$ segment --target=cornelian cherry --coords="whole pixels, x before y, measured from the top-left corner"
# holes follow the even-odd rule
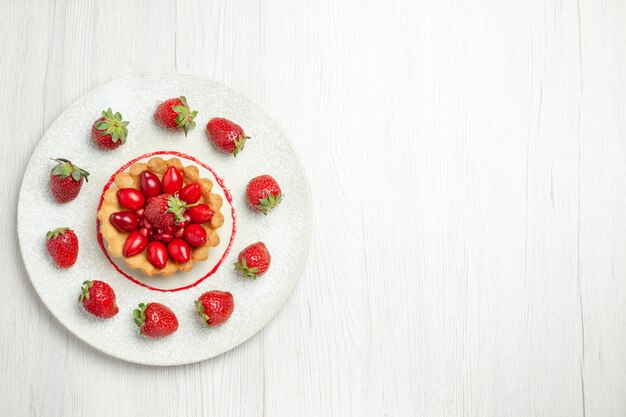
[[[201,247],[206,243],[207,239],[207,234],[205,229],[201,225],[195,224],[189,224],[185,229],[183,235],[184,240],[192,247]]]
[[[211,219],[214,213],[206,204],[199,204],[189,208],[186,210],[190,217],[190,221],[193,223],[200,224],[207,222]]]
[[[162,192],[166,194],[173,194],[180,191],[183,185],[183,180],[182,176],[177,168],[173,166],[169,166],[162,178]]]
[[[166,246],[162,242],[158,241],[153,241],[148,244],[147,250],[147,257],[150,263],[154,266],[159,269],[163,269],[166,265],[168,258],[168,254]]]
[[[148,238],[142,235],[139,230],[133,230],[127,238],[124,245],[123,252],[123,257],[131,257],[136,255],[140,253],[147,247],[148,243]]]
[[[192,183],[194,184],[189,184],[182,188],[178,197],[183,201],[188,204],[193,204],[199,201],[201,197],[201,186],[197,183]]]
[[[118,201],[123,207],[127,209],[132,211],[136,211],[140,209],[144,206],[146,199],[140,191],[133,188],[121,188],[116,193]]]
[[[161,183],[156,175],[150,171],[144,170],[140,175],[140,184],[141,192],[145,197],[147,199],[158,196],[158,195],[162,194],[161,187]]]
[[[191,249],[188,243],[183,240],[184,239],[176,238],[169,242],[167,249],[170,256],[173,260],[179,263],[184,263],[189,262],[191,254]]]

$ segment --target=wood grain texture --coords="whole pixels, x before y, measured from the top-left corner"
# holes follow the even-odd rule
[[[511,0],[425,1],[156,0],[93,2],[58,0],[49,2],[0,0],[0,123],[5,133],[0,142],[0,157],[7,173],[0,186],[9,203],[0,211],[3,294],[0,306],[0,416],[164,415],[169,416],[533,416],[602,417],[626,415],[626,151],[625,131],[626,3],[620,0]],[[158,71],[199,73],[241,91],[265,108],[292,140],[309,175],[315,203],[314,235],[306,272],[286,306],[264,330],[237,349],[204,363],[174,368],[155,368],[132,365],[101,355],[72,336],[41,306],[21,263],[15,227],[17,197],[26,163],[43,132],[68,105],[100,84],[122,76]]]

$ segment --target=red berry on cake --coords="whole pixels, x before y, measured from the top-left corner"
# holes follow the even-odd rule
[[[86,171],[72,164],[69,160],[61,158],[60,157],[53,160],[59,163],[51,170],[49,186],[52,195],[56,202],[61,203],[66,203],[76,198],[83,184],[83,180],[88,181],[89,173]]]
[[[136,255],[142,252],[147,246],[149,241],[147,237],[142,234],[141,230],[135,230],[130,233],[126,239],[123,249],[123,256],[128,258]]]
[[[187,185],[183,187],[179,194],[179,198],[183,201],[188,204],[193,204],[199,201],[201,197],[202,193],[200,185],[197,183],[193,183]]]
[[[197,115],[198,111],[191,111],[189,106],[185,97],[182,96],[178,98],[172,98],[165,101],[158,106],[155,115],[155,120],[164,127],[172,130],[183,129],[185,133],[186,137],[189,130],[193,129],[196,124],[194,119]]]
[[[282,192],[280,187],[274,178],[269,175],[262,175],[254,178],[248,183],[246,190],[246,197],[249,204],[255,210],[260,211],[267,215],[269,211],[277,206],[282,200]]]
[[[239,125],[225,118],[212,118],[207,124],[206,128],[209,138],[218,150],[227,153],[231,153],[236,157],[239,152],[244,149],[246,140],[250,139]]]
[[[129,122],[123,121],[122,115],[118,112],[114,113],[109,107],[107,110],[102,112],[102,116],[93,123],[91,134],[92,140],[96,147],[105,150],[111,150],[116,148],[125,143],[128,133],[127,126]]]
[[[201,225],[192,223],[186,226],[183,233],[183,238],[190,246],[195,247],[201,247],[206,243],[207,239],[207,234],[205,229]]]
[[[70,268],[76,261],[79,248],[78,239],[75,233],[70,228],[62,227],[47,232],[46,239],[46,247],[49,254],[55,264],[61,268]]]
[[[173,166],[167,167],[167,169],[161,180],[162,188],[162,192],[166,194],[173,194],[180,191],[183,185],[183,178],[178,169]]]
[[[188,206],[177,197],[172,195],[163,194],[149,200],[145,207],[144,216],[145,218],[153,227],[162,228],[170,226],[186,221],[184,214]]]
[[[130,211],[121,211],[119,212],[112,213],[109,219],[110,223],[117,229],[122,232],[131,232],[137,229],[141,220],[137,214]]]
[[[167,248],[164,243],[155,240],[149,243],[147,249],[147,257],[149,261],[154,267],[158,269],[162,269],[166,266],[168,258],[168,253]]]
[[[187,210],[187,214],[190,216],[190,220],[192,223],[201,224],[209,221],[212,217],[214,213],[209,207],[208,205],[204,204],[198,204],[191,207]]]
[[[116,303],[116,298],[114,290],[105,282],[95,280],[93,281],[84,281],[81,289],[81,293],[79,297],[79,301],[88,312],[97,317],[102,318],[109,318],[114,316],[118,313],[119,309]]]
[[[243,276],[255,279],[259,276],[263,275],[269,268],[271,261],[271,257],[267,248],[263,242],[257,242],[250,245],[241,251],[238,257],[238,261],[235,265],[235,270],[243,275]]]
[[[159,179],[155,174],[148,170],[144,170],[140,175],[140,185],[141,193],[145,196],[146,200],[159,195],[162,194],[162,188],[161,183]]]
[[[145,304],[141,303],[138,308],[133,311],[134,320],[143,335],[152,338],[158,338],[167,336],[175,332],[178,327],[178,321],[176,316],[172,310],[163,304],[157,303],[151,303]]]
[[[136,211],[140,209],[144,206],[146,199],[143,194],[139,191],[133,188],[121,188],[116,193],[118,201],[123,207],[127,209],[132,211]]]
[[[177,263],[185,263],[189,261],[191,256],[191,249],[189,244],[185,240],[178,238],[174,238],[169,242],[167,247],[169,256]]]
[[[232,294],[228,292],[216,290],[212,290],[204,293],[200,297],[195,303],[197,312],[200,317],[209,327],[221,325],[229,319],[234,309],[234,300]]]

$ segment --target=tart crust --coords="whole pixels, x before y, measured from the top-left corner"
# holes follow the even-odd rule
[[[131,268],[140,270],[145,274],[149,276],[159,275],[170,276],[179,271],[187,272],[191,270],[195,262],[205,261],[208,257],[209,248],[219,245],[220,239],[216,230],[224,224],[224,217],[220,210],[223,203],[222,197],[211,192],[213,187],[212,181],[206,178],[200,178],[198,168],[193,165],[183,166],[179,158],[165,160],[159,157],[153,157],[146,163],[136,163],[130,166],[128,170],[118,173],[114,179],[114,184],[104,194],[102,204],[98,212],[98,218],[100,222],[100,231],[107,244],[107,248],[110,255],[117,258],[122,257]],[[190,260],[186,263],[178,263],[169,258],[166,265],[163,269],[156,268],[148,261],[146,250],[137,255],[127,258],[123,257],[122,252],[124,244],[129,233],[121,232],[109,222],[110,215],[116,212],[126,210],[119,204],[116,193],[119,188],[131,188],[140,189],[140,174],[146,169],[152,172],[161,179],[169,166],[175,166],[183,175],[184,185],[195,183],[200,185],[202,193],[199,203],[207,204],[214,213],[210,221],[201,225],[207,231],[207,242],[203,246],[196,248],[192,247]]]

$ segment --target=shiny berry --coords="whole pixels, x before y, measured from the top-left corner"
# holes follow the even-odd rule
[[[158,195],[162,194],[161,189],[161,183],[156,175],[150,171],[144,170],[140,176],[140,185],[141,191],[145,197],[147,199],[158,196]]]
[[[166,265],[168,257],[167,247],[162,243],[158,241],[151,241],[147,248],[147,256],[150,263],[155,267],[159,269],[163,269]]]
[[[140,217],[136,214],[130,211],[122,211],[111,214],[109,220],[112,225],[117,229],[122,232],[131,232],[137,228],[140,222]]]
[[[206,243],[207,239],[207,234],[205,229],[201,225],[195,224],[191,224],[185,228],[183,236],[184,240],[192,247],[201,247]]]
[[[207,222],[211,219],[214,213],[206,204],[199,204],[186,210],[189,215],[192,223],[201,224]]]
[[[180,192],[179,197],[181,200],[188,204],[193,204],[199,201],[201,197],[201,188],[198,183],[195,183],[184,186]]]
[[[148,238],[142,235],[139,230],[132,231],[127,238],[124,245],[123,252],[123,257],[131,257],[136,255],[140,253],[147,247],[148,243]]]
[[[187,263],[190,259],[191,253],[191,249],[188,243],[183,240],[179,238],[175,238],[169,242],[168,247],[168,252],[171,258],[175,261],[179,263]]]
[[[136,211],[140,209],[144,206],[146,200],[144,196],[140,191],[133,188],[122,188],[117,191],[117,198],[120,204],[125,208],[132,211]]]
[[[177,168],[171,165],[166,171],[161,180],[162,184],[162,192],[166,194],[173,194],[180,191],[183,185],[183,180],[182,176]]]

